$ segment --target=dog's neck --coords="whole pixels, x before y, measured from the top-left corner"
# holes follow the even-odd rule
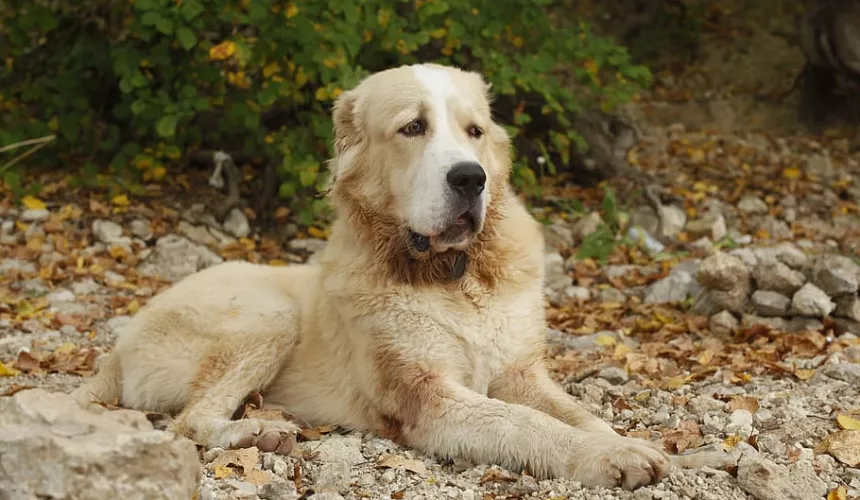
[[[410,242],[408,227],[394,219],[391,215],[372,209],[370,204],[364,203],[352,193],[339,193],[339,208],[345,219],[345,224],[358,240],[358,244],[367,246],[372,255],[372,265],[380,267],[392,282],[417,287],[454,285],[469,276],[486,288],[493,288],[504,275],[510,259],[499,240],[498,225],[502,220],[502,208],[513,194],[505,187],[492,194],[494,202],[488,207],[483,228],[464,249],[458,250],[416,252]]]

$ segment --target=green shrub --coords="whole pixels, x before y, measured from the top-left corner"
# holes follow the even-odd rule
[[[527,145],[534,151],[567,151],[576,137],[567,115],[586,102],[610,106],[627,99],[651,78],[647,68],[631,64],[626,50],[590,32],[585,23],[553,21],[547,11],[554,3],[546,0],[480,0],[469,2],[438,0],[295,1],[239,0],[152,0],[78,2],[70,0],[0,0],[0,146],[55,132],[58,140],[21,165],[50,165],[79,168],[81,176],[102,185],[127,178],[147,182],[169,178],[171,169],[186,153],[199,147],[247,152],[266,159],[279,158],[280,194],[309,216],[320,210],[321,199],[310,196],[323,182],[323,163],[330,153],[331,131],[329,112],[333,98],[371,72],[399,64],[432,61],[481,70],[510,109],[497,111],[512,118],[509,131],[515,136],[521,125],[550,116],[554,125],[530,137],[515,137],[517,146]],[[534,185],[534,175],[525,158],[517,158],[515,180],[522,186]],[[540,117],[526,115],[522,96],[538,96]],[[18,172],[8,168],[1,173],[6,184],[18,188]]]

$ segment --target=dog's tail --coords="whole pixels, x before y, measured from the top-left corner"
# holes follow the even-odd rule
[[[94,403],[117,404],[122,392],[122,372],[119,357],[115,354],[106,354],[99,360],[97,373],[82,385],[73,391],[71,395],[79,405],[85,408]]]

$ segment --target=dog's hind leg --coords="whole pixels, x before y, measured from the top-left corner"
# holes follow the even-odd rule
[[[250,392],[265,390],[284,366],[295,342],[299,326],[298,314],[284,314],[281,310],[274,318],[266,318],[263,322],[258,315],[251,324],[258,329],[252,332],[246,331],[223,337],[223,341],[213,346],[204,356],[192,380],[188,401],[171,426],[172,431],[191,438],[207,447],[235,448],[256,446],[263,451],[273,451],[288,453],[295,441],[295,432],[299,426],[285,420],[266,420],[254,418],[231,420],[232,415]]]

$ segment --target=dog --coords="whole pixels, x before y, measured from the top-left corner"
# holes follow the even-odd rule
[[[122,407],[175,414],[170,430],[208,447],[257,447],[281,452],[298,427],[288,420],[231,419],[248,394],[258,390],[266,404],[313,425],[335,424],[350,430],[373,433],[433,456],[496,464],[514,470],[526,470],[537,478],[570,478],[588,486],[636,488],[660,481],[672,466],[668,455],[647,441],[622,436],[581,406],[552,379],[545,365],[544,246],[542,231],[510,186],[511,156],[509,135],[491,116],[491,87],[479,73],[448,66],[423,64],[391,68],[372,74],[338,97],[333,106],[334,145],[326,193],[336,214],[328,244],[313,264],[270,266],[231,261],[192,274],[156,295],[120,331],[113,351],[100,362],[96,375],[73,392],[80,405],[118,400]]]

